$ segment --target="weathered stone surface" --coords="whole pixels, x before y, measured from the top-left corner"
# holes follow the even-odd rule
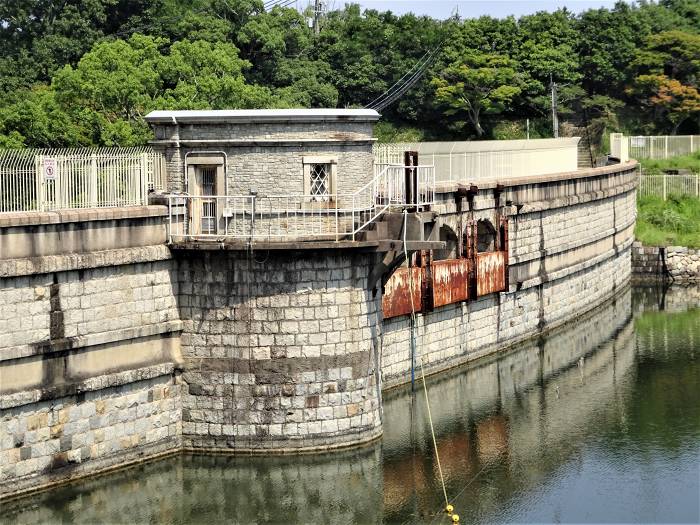
[[[180,261],[180,291],[188,291],[182,302],[181,313],[185,328],[183,334],[184,380],[190,384],[183,398],[184,444],[191,448],[221,447],[239,449],[271,448],[283,438],[288,440],[286,448],[307,448],[372,438],[381,432],[379,394],[376,383],[381,315],[378,298],[367,289],[367,279],[375,256],[371,254],[350,255],[334,252],[299,253],[289,252],[279,254],[271,252],[263,260],[228,253],[210,254],[192,253]],[[234,439],[220,442],[218,428],[188,425],[199,421],[227,425]],[[345,407],[352,403],[366,418],[352,421]],[[333,332],[333,321],[343,319],[343,329]],[[341,378],[344,398],[337,383]],[[342,426],[340,419],[349,419]]]
[[[180,386],[171,374],[79,395],[65,397],[58,400],[37,402],[30,405],[0,411],[0,496],[57,478],[68,476],[76,466],[89,459],[104,465],[115,465],[134,459],[132,450],[141,445],[160,443],[168,448],[178,446],[181,424]],[[93,419],[97,404],[103,407],[109,417]],[[77,415],[71,423],[59,423],[67,412]]]
[[[700,280],[700,250],[683,247],[650,247],[635,243],[632,252],[632,265],[633,273],[641,277],[649,277],[666,278],[678,282],[690,282]]]

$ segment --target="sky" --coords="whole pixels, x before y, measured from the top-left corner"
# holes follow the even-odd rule
[[[511,15],[518,16],[534,13],[538,11],[554,11],[559,8],[566,7],[571,11],[577,13],[592,8],[612,8],[616,0],[491,0],[487,1],[479,0],[426,0],[422,1],[412,0],[350,0],[346,3],[359,3],[363,8],[376,9],[382,11],[389,10],[397,14],[412,12],[419,15],[426,15],[441,19],[451,16],[457,8],[461,18],[470,18],[485,15],[501,18]],[[343,0],[327,0],[330,7],[340,8],[347,2]]]

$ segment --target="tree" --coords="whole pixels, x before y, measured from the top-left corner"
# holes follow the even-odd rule
[[[463,58],[463,62],[452,64],[440,77],[434,78],[433,83],[437,101],[447,107],[445,114],[449,116],[465,114],[480,138],[484,134],[484,130],[481,124],[482,115],[500,113],[513,98],[520,93],[521,89],[517,84],[517,77],[512,61],[506,57],[499,55],[471,53]]]
[[[0,109],[0,147],[66,147],[88,145],[92,143],[89,131],[79,120],[74,118],[57,102],[54,91],[46,86],[39,86],[31,90],[25,90],[17,102]]]
[[[518,69],[523,89],[520,97],[516,102],[519,115],[547,116],[551,111],[550,81],[554,80],[559,85],[559,112],[564,115],[572,110],[570,103],[578,100],[582,95],[580,84],[581,78],[579,57],[576,51],[578,44],[578,34],[573,27],[574,19],[573,15],[563,8],[553,13],[542,12],[520,18],[518,26],[518,34],[512,54]]]
[[[281,87],[277,90],[282,99],[292,107],[318,107],[322,108],[335,107],[338,102],[339,93],[330,81],[332,74],[330,66],[324,61],[313,61],[301,59],[289,59],[280,63],[274,75],[274,84]]]
[[[577,50],[581,63],[582,85],[589,95],[623,93],[629,78],[628,66],[650,32],[648,21],[638,16],[636,9],[623,2],[618,2],[612,10],[602,9],[590,10],[583,13],[577,18],[576,29],[580,36]]]
[[[272,107],[287,104],[268,87],[252,85],[246,82],[243,72],[250,67],[249,63],[239,58],[237,49],[233,44],[202,41],[180,41],[171,45],[165,39],[135,34],[127,40],[118,40],[98,44],[82,58],[76,67],[66,66],[54,77],[51,88],[60,107],[74,119],[91,129],[87,134],[95,144],[125,145],[144,144],[152,133],[142,118],[150,111],[157,108],[190,109],[251,108]]]
[[[242,72],[250,67],[250,63],[239,58],[237,48],[232,44],[219,42],[214,44],[204,41],[181,41],[173,44],[158,66],[163,87],[163,94],[155,100],[155,106],[182,109],[209,109],[240,108],[244,109],[268,107],[275,104],[276,100],[269,88],[248,84]]]
[[[671,124],[671,134],[675,135],[680,125],[689,118],[696,115],[700,115],[700,92],[693,86],[685,85],[664,75],[641,75],[635,79],[635,86],[629,91],[641,96],[644,103],[650,106],[655,110],[657,117],[667,118]]]
[[[677,30],[672,30],[649,36],[646,42],[645,48],[638,52],[633,64],[637,71],[664,75],[668,77],[686,83],[696,85],[700,74],[700,35],[688,33]]]
[[[319,36],[306,25],[305,15],[290,7],[265,7],[266,0],[13,0],[0,3],[0,145],[142,144],[152,136],[142,117],[153,108],[362,107],[387,91],[432,50],[440,49],[409,91],[383,110],[386,137],[422,133],[428,139],[450,139],[470,127],[476,137],[495,132],[497,119],[515,123],[531,118],[531,127],[545,134],[551,108],[550,75],[559,86],[559,112],[608,127],[656,133],[660,130],[699,132],[700,119],[694,119],[694,96],[700,74],[700,4],[696,0],[620,1],[611,9],[588,10],[576,15],[565,9],[516,17],[437,20],[429,17],[362,9],[354,3],[328,13]],[[508,125],[502,125],[502,137],[511,134]]]
[[[48,81],[51,75],[66,64],[75,65],[82,55],[91,49],[94,44],[107,35],[118,31],[129,19],[142,13],[151,2],[144,0],[63,0],[59,2],[51,0],[15,0],[0,2],[0,47],[4,52],[0,61],[5,63],[0,70],[12,71],[13,80],[4,79],[0,84],[0,88],[11,89],[18,86],[26,87],[37,81]]]
[[[700,71],[700,35],[674,30],[648,36],[644,48],[639,51],[631,66],[635,76],[631,86],[627,90],[628,95],[635,96],[642,106],[650,109],[650,118],[675,134],[681,125],[698,112],[697,104],[698,82]]]

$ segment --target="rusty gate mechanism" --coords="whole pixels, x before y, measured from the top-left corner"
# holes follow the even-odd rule
[[[410,257],[406,267],[397,268],[386,282],[382,299],[383,317],[388,318],[411,314],[412,310],[425,313],[440,307],[469,300],[508,289],[508,217],[498,211],[494,251],[478,252],[478,222],[472,218],[466,221],[466,226],[463,231],[457,258],[434,261],[432,251],[424,250]]]
[[[432,250],[421,250],[420,253],[419,265],[423,270],[423,274],[421,292],[422,298],[421,311],[425,312],[429,312],[433,310],[433,296],[432,265],[431,266],[432,258]]]

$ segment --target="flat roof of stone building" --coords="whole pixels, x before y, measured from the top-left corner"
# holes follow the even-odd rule
[[[150,112],[145,118],[149,123],[219,123],[223,122],[246,123],[275,122],[318,122],[335,121],[374,122],[380,118],[380,114],[375,110],[363,109],[264,109],[258,110],[158,110]]]

